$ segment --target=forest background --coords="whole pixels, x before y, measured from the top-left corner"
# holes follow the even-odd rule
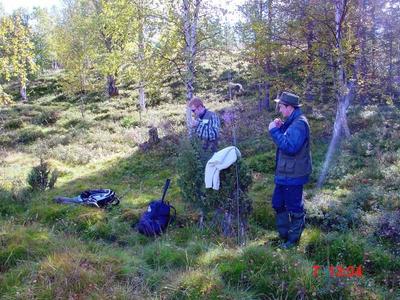
[[[146,298],[177,299],[306,299],[398,299],[400,282],[399,234],[400,224],[400,3],[393,0],[317,0],[269,1],[255,0],[221,6],[216,1],[196,0],[165,1],[123,0],[68,0],[60,7],[49,10],[37,7],[30,11],[22,8],[9,13],[0,8],[0,147],[1,162],[0,185],[0,298],[5,299],[142,299]],[[311,124],[314,171],[305,192],[308,225],[298,248],[287,251],[278,250],[271,203],[275,149],[265,127],[276,115],[273,99],[286,89],[300,95],[304,110]],[[209,202],[202,207],[187,187],[202,174],[193,162],[196,152],[187,142],[191,119],[186,103],[194,95],[200,96],[223,120],[221,146],[236,144],[243,154],[241,169],[246,171],[246,199],[251,207],[242,218],[246,219],[245,233],[238,238],[218,229],[215,207],[204,215],[205,221],[199,224]],[[166,177],[173,178],[168,198],[178,210],[178,218],[165,235],[154,239],[141,236],[132,228],[150,200],[157,198]],[[110,210],[58,204],[52,200],[56,195],[75,196],[84,190],[100,187],[112,188],[122,197],[121,205]],[[336,272],[338,267],[362,267],[362,276],[341,276]],[[240,84],[244,91],[237,94],[233,84]],[[321,273],[315,275],[313,266],[321,266]]]

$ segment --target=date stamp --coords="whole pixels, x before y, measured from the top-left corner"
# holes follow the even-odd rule
[[[362,265],[355,266],[351,265],[352,266],[343,266],[339,265],[335,266],[331,265],[327,267],[328,268],[319,265],[315,265],[312,267],[313,271],[313,276],[317,278],[320,274],[320,270],[322,274],[322,272],[329,272],[329,276],[332,277],[344,277],[351,278],[356,277],[361,278],[363,275]]]

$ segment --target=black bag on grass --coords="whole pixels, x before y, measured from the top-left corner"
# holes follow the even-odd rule
[[[176,211],[174,207],[167,202],[164,201],[165,196],[170,184],[170,179],[167,179],[164,187],[163,194],[161,199],[150,202],[147,210],[141,217],[137,226],[137,230],[142,234],[149,236],[154,236],[161,235],[166,229],[171,222],[173,222],[176,216]],[[173,215],[170,213],[173,209]]]
[[[116,196],[115,192],[109,189],[99,189],[97,190],[89,190],[85,191],[80,194],[80,198],[82,199],[83,204],[96,207],[103,208],[110,206],[108,205],[112,205],[114,206],[119,204],[120,202],[119,198]]]

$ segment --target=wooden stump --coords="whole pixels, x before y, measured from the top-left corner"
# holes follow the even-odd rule
[[[158,143],[159,143],[160,140],[158,136],[158,131],[156,127],[151,127],[149,130],[149,139],[148,141],[149,145],[154,145]]]

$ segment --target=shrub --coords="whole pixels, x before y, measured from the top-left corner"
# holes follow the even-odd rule
[[[306,201],[307,221],[309,223],[317,226],[324,230],[330,231],[331,230],[337,230],[342,231],[348,229],[350,226],[349,220],[345,219],[345,211],[341,202],[336,199],[330,195],[321,192],[315,195],[311,201]],[[352,211],[349,213],[351,217],[351,215]]]
[[[38,166],[33,167],[28,175],[27,181],[30,186],[33,190],[39,190],[43,191],[47,189],[52,189],[54,186],[57,180],[58,176],[58,172],[56,169],[52,171],[50,170],[47,162],[46,162],[41,158]]]
[[[232,236],[236,229],[242,231],[247,228],[247,219],[252,209],[252,205],[251,200],[247,194],[248,189],[252,182],[250,171],[244,162],[240,159],[234,164],[220,173],[220,190],[208,189],[206,190],[204,186],[204,167],[207,157],[202,151],[199,140],[193,140],[182,144],[181,152],[177,162],[179,178],[178,183],[184,200],[200,209],[205,214],[214,212],[213,225],[217,225],[216,228],[221,230],[225,236]],[[240,222],[240,229],[235,227],[238,222],[237,217],[239,212]],[[237,177],[239,180],[237,185]]]
[[[45,110],[41,112],[41,113],[34,117],[32,123],[38,125],[42,125],[47,126],[56,123],[59,117],[59,113],[57,111],[53,110]]]
[[[100,298],[97,294],[102,286],[106,283],[113,283],[115,277],[118,272],[117,268],[113,265],[111,260],[107,257],[95,255],[87,252],[82,252],[76,249],[70,249],[64,252],[57,251],[48,256],[41,262],[39,270],[36,277],[37,284],[35,287],[35,295],[40,299],[58,299],[65,298],[70,299],[77,298],[88,299],[89,295],[93,298]]]
[[[94,157],[94,151],[89,146],[85,146],[74,143],[76,144],[71,144],[63,146],[59,145],[52,149],[50,155],[54,158],[65,163],[72,165],[84,165],[90,162]]]
[[[39,129],[33,128],[25,128],[27,129],[23,129],[19,132],[19,136],[17,140],[17,141],[24,144],[28,144],[33,142],[40,138],[42,138],[44,137],[44,133]]]
[[[64,123],[63,127],[67,129],[73,128],[78,129],[88,129],[90,126],[89,122],[81,118],[76,118],[68,120]]]
[[[0,137],[0,145],[5,147],[9,147],[15,144],[15,139],[14,134],[10,134],[11,133],[7,134],[1,134]]]
[[[12,103],[12,99],[10,95],[9,95],[5,92],[4,91],[2,86],[0,84],[0,105],[6,105]]]
[[[9,227],[8,230],[0,235],[0,243],[2,246],[0,249],[0,271],[6,270],[12,266],[16,265],[20,261],[36,259],[48,254],[53,246],[48,232],[40,229],[30,228],[26,228],[22,226],[16,226],[14,227]]]
[[[163,244],[155,242],[155,243],[148,246],[144,249],[143,257],[147,264],[148,264],[154,269],[158,269],[160,268],[165,269],[181,267],[185,266],[187,258],[185,251],[171,245],[165,243]]]
[[[266,205],[266,201],[262,201],[255,201],[253,204],[254,209],[251,215],[251,219],[258,225],[263,227],[264,228],[272,230],[275,230],[275,215],[274,211],[270,205]]]
[[[328,266],[329,265],[337,265],[341,264],[345,266],[358,265],[363,264],[365,243],[364,241],[356,237],[350,233],[343,234],[335,233],[330,233],[320,238],[311,239],[306,248],[307,256],[320,265]]]
[[[4,126],[5,129],[10,129],[10,130],[14,129],[18,129],[22,127],[23,127],[23,121],[20,119],[12,119],[14,120],[10,120],[5,123]]]
[[[197,271],[191,271],[193,272],[184,273],[179,277],[175,287],[173,287],[173,292],[165,298],[169,299],[218,299],[222,297],[223,284],[220,278],[213,274],[209,272],[206,273]]]
[[[362,224],[366,212],[375,211],[379,208],[382,201],[382,196],[379,191],[370,186],[363,185],[359,185],[343,199],[338,198],[334,195],[321,192],[315,195],[311,201],[306,201],[307,217],[309,223],[318,226],[322,229],[328,231],[334,230],[343,231],[352,228],[356,228]]]
[[[130,116],[125,116],[121,121],[121,126],[125,128],[133,127],[138,126],[140,126],[140,121],[135,119],[134,117]]]
[[[396,210],[398,211],[390,211],[384,212],[380,218],[376,227],[375,233],[377,236],[390,241],[394,243],[395,244],[400,243],[400,234],[399,236],[400,228],[400,210]]]
[[[177,172],[179,176],[178,181],[178,185],[180,189],[183,200],[201,209],[204,196],[204,180],[203,176],[204,168],[200,160],[200,143],[185,141],[181,143],[181,151],[178,159],[177,166]]]
[[[266,174],[273,174],[275,169],[275,152],[271,151],[267,152],[266,152],[252,156],[246,161],[250,169],[254,171],[260,172]]]

